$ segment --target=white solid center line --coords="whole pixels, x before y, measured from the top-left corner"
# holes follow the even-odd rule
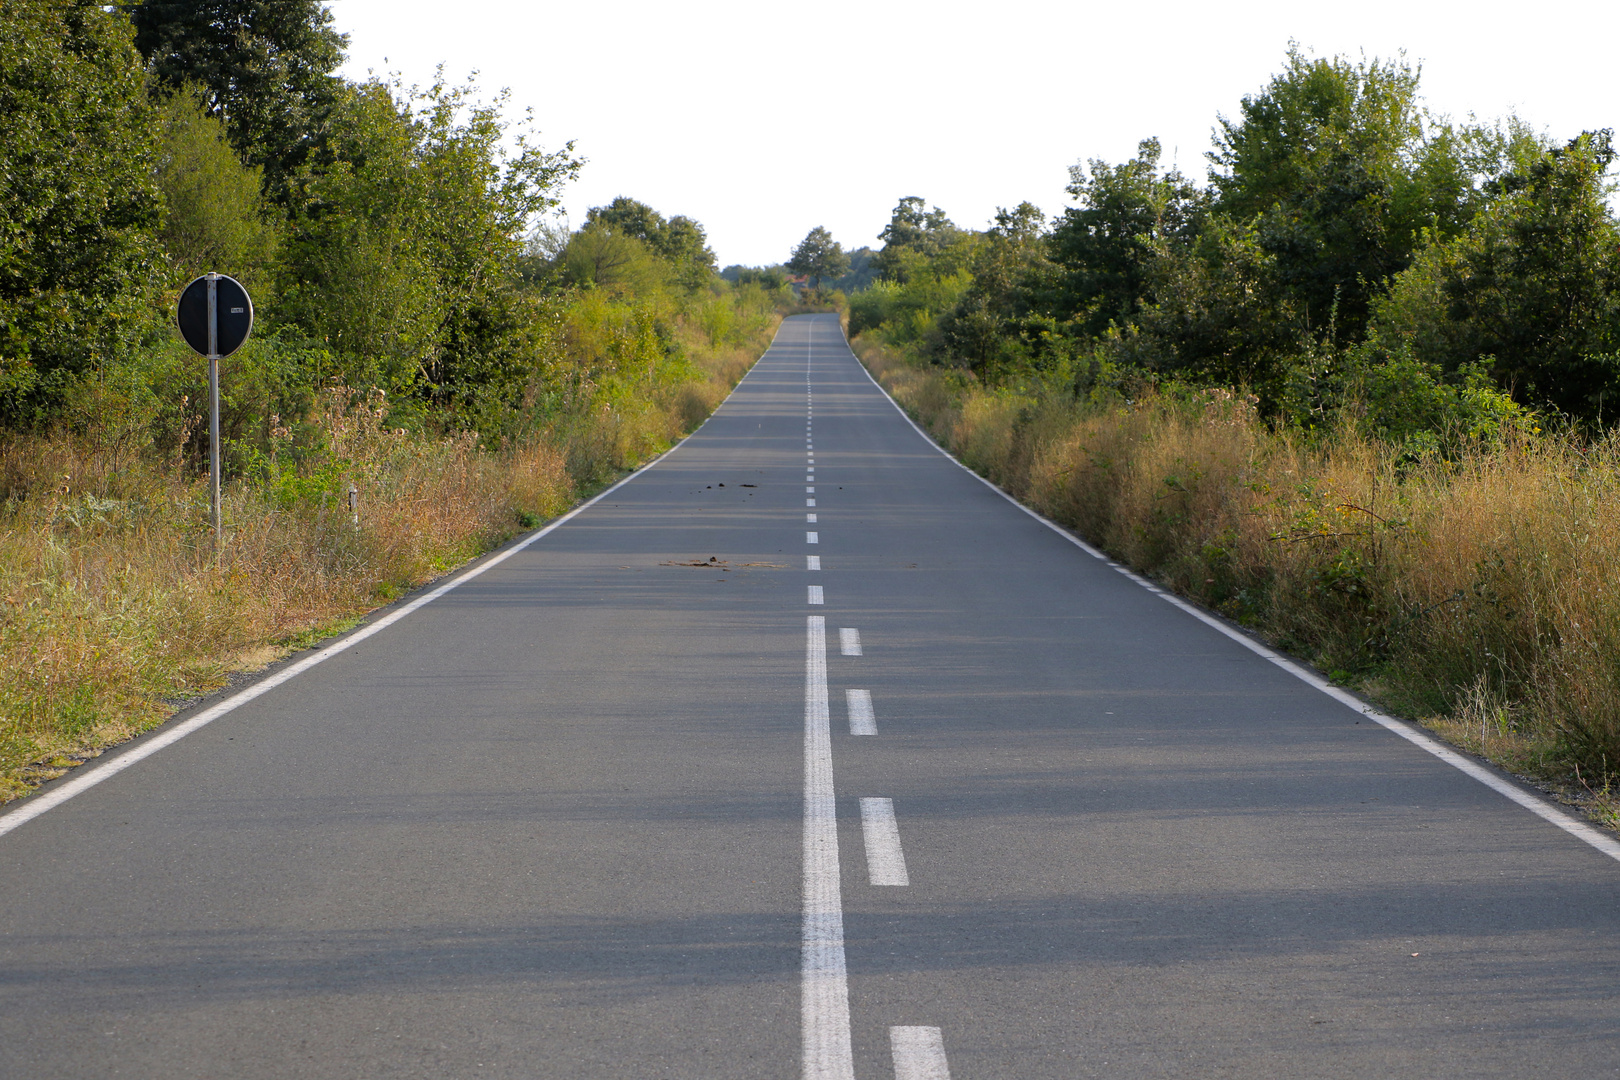
[[[870,692],[863,689],[847,689],[846,696],[850,731],[851,735],[861,736],[866,735],[876,735],[875,717]],[[855,655],[859,655],[859,646],[857,641]],[[845,655],[849,655],[848,649],[844,648]]]
[[[949,1080],[949,1072],[940,1028],[920,1026],[896,1026],[890,1028],[891,1047],[896,1080]]]
[[[818,532],[812,531],[807,531],[806,536],[806,544],[819,544],[819,536]]]
[[[821,570],[821,564],[819,555],[807,555],[807,570],[812,571],[817,571]]]
[[[801,968],[802,1080],[850,1080],[854,1079],[844,938],[826,669],[825,618],[809,615],[807,625],[804,756],[803,893]]]
[[[863,655],[859,630],[855,628],[840,628],[840,636],[841,654],[847,656],[859,656]]]
[[[862,821],[870,883],[875,886],[908,886],[909,882],[891,798],[864,798],[860,799]]]
[[[808,604],[813,605],[823,605],[823,587],[819,585],[808,585]]]

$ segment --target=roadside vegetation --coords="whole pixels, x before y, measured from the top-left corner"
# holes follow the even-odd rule
[[[795,298],[784,280],[722,280],[700,224],[626,197],[594,209],[578,230],[552,216],[562,187],[584,164],[570,145],[547,151],[503,98],[442,80],[424,89],[334,76],[346,46],[317,0],[264,0],[239,6],[240,25],[224,28],[214,5],[162,0],[111,7],[72,0],[16,0],[0,15],[0,425],[0,802],[166,717],[178,704],[352,623],[368,610],[555,515],[691,431],[743,375]],[[178,342],[171,311],[180,286],[207,269],[232,274],[253,292],[258,317],[253,339],[221,365],[225,541],[217,547],[208,528],[206,364]]]
[[[1125,164],[1091,161],[1070,170],[1071,208],[1050,222],[1029,202],[1001,212],[984,231],[961,229],[919,197],[902,199],[883,235],[877,284],[849,298],[849,327],[858,353],[898,399],[954,453],[1018,497],[1136,567],[1309,659],[1336,680],[1507,767],[1551,786],[1615,824],[1611,787],[1620,765],[1620,433],[1620,231],[1611,209],[1613,149],[1608,129],[1555,143],[1516,121],[1456,123],[1423,110],[1416,71],[1403,61],[1316,59],[1297,49],[1233,119],[1220,118],[1203,183],[1164,167],[1152,138]]]

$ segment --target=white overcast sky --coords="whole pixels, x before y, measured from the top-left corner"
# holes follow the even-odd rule
[[[963,226],[981,228],[999,207],[1029,200],[1052,215],[1067,205],[1067,167],[1082,159],[1125,160],[1143,137],[1157,136],[1184,171],[1202,178],[1216,114],[1231,115],[1280,68],[1290,38],[1317,55],[1390,56],[1402,50],[1421,66],[1424,98],[1434,112],[1493,119],[1514,112],[1557,139],[1620,123],[1620,4],[1605,0],[1505,4],[1375,0],[1336,4],[1227,2],[1091,3],[976,2],[738,3],[331,0],[336,27],[351,36],[347,76],[397,71],[408,82],[427,82],[441,62],[454,82],[476,70],[486,91],[511,88],[515,113],[532,106],[546,148],[572,140],[588,163],[563,200],[576,228],[588,208],[624,194],[703,223],[721,265],[780,263],[811,227],[824,224],[846,248],[873,245],[900,196],[920,195]]]

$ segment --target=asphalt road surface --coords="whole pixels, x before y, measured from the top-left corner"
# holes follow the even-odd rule
[[[36,794],[0,821],[0,1078],[689,1078],[1462,1077],[1613,1076],[1620,1070],[1620,863],[1303,681],[1080,548],[936,452],[867,379],[830,315],[789,319],[772,348],[707,425],[664,459],[520,551],[104,780],[56,803]]]

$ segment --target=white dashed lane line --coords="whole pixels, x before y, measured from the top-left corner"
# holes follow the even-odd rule
[[[823,605],[823,587],[819,585],[808,585],[808,604],[813,605]]]
[[[896,1080],[950,1080],[940,1027],[896,1026],[890,1028],[891,1047]]]
[[[862,689],[847,689],[846,694],[850,733],[857,736],[876,735],[875,716],[869,691]]]
[[[807,555],[807,570],[812,571],[819,571],[821,568],[820,557],[816,555]]]
[[[863,656],[860,634],[858,628],[840,628],[840,643],[842,656]],[[819,557],[812,556],[816,561],[819,569]]]
[[[811,531],[807,531],[806,536],[806,544],[819,544],[819,536],[818,532]]]
[[[862,797],[860,801],[861,813],[870,883],[875,886],[909,886],[909,881],[892,802],[889,798]]]
[[[806,514],[807,523],[813,524],[817,523],[817,515],[813,513]]]

